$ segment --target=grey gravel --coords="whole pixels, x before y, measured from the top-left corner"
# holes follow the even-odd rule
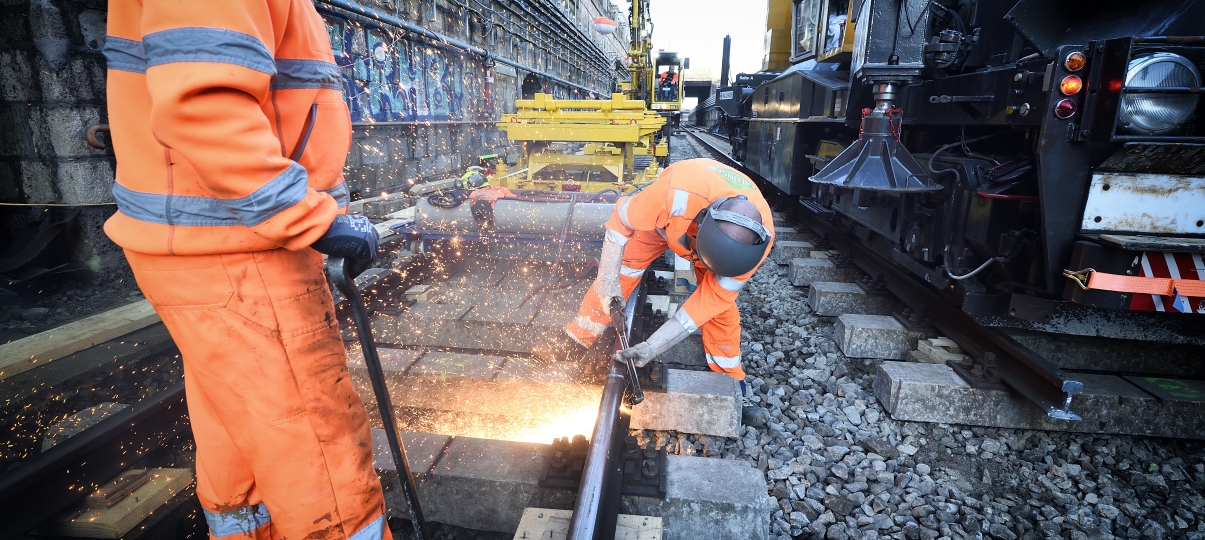
[[[41,307],[34,307],[23,310],[21,313],[22,318],[26,320],[37,320],[47,316],[50,312],[49,308]]]

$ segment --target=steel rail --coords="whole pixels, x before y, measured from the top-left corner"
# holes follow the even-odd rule
[[[1083,392],[1083,383],[1075,380],[1040,356],[1008,336],[979,324],[969,315],[947,301],[929,285],[921,282],[903,269],[891,263],[862,242],[849,236],[835,224],[817,215],[802,200],[794,201],[801,207],[798,215],[806,216],[811,223],[822,228],[828,233],[826,239],[842,252],[855,257],[855,263],[870,275],[880,277],[888,290],[916,311],[930,315],[934,326],[958,344],[971,358],[988,359],[985,363],[989,369],[993,367],[1000,380],[1036,405],[1049,417],[1060,420],[1077,421],[1082,418],[1071,410],[1072,397]],[[693,131],[689,130],[692,137],[710,152],[766,186],[774,187],[763,178],[745,167]]]
[[[361,4],[352,0],[315,0],[320,4],[325,4],[324,9],[336,8],[373,21],[377,24],[384,24],[403,29],[439,43],[445,44],[499,63],[505,64],[520,70],[530,72],[571,87],[588,92],[606,94],[606,90],[596,90],[559,77],[550,73],[538,70],[501,56],[496,55],[485,49],[430,30],[418,25]]]
[[[184,384],[180,382],[115,414],[62,443],[31,459],[0,477],[0,539],[21,537],[38,524],[87,495],[91,486],[98,486],[119,474],[135,462],[187,429],[189,425],[184,396]]]
[[[615,466],[615,433],[624,416],[621,410],[623,393],[627,385],[625,366],[608,358],[610,368],[604,386],[598,415],[591,438],[567,536],[567,540],[593,540],[609,492],[608,488],[609,476]],[[639,295],[634,293],[625,306],[629,334]],[[617,352],[620,347],[620,338],[617,334],[613,348]]]

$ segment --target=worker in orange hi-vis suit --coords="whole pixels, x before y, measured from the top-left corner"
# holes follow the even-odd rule
[[[577,317],[564,327],[579,349],[590,346],[610,324],[609,307],[611,298],[629,298],[649,264],[662,255],[667,247],[693,263],[698,286],[672,317],[646,341],[616,354],[619,359],[630,358],[641,367],[692,333],[701,330],[708,366],[714,371],[727,373],[742,382],[745,377],[741,364],[739,313],[735,302],[739,292],[768,254],[772,241],[773,222],[769,206],[751,180],[739,172],[710,159],[691,159],[668,166],[654,183],[632,196],[619,199],[607,225],[598,275],[582,303]]]
[[[349,197],[341,175],[352,131],[325,25],[309,0],[212,0],[192,2],[146,0],[110,3],[105,54],[108,66],[107,95],[117,177],[113,192],[119,211],[104,225],[108,235],[123,248],[141,289],[160,315],[182,353],[188,409],[196,444],[197,493],[213,538],[350,538],[372,540],[388,538],[381,484],[373,469],[372,441],[366,411],[351,382],[331,296],[322,271],[323,253],[349,259],[359,271],[372,262],[378,236],[366,219],[343,214]]]

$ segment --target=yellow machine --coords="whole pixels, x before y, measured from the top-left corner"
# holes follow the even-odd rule
[[[629,80],[620,83],[620,89],[634,99],[644,101],[650,108],[666,118],[666,126],[660,135],[666,142],[679,123],[684,87],[683,83],[684,69],[689,68],[689,60],[682,61],[675,52],[658,51],[654,62],[651,34],[653,26],[649,17],[649,0],[634,0],[631,5],[629,56],[630,62],[627,67],[630,75]]]
[[[652,26],[648,11],[649,0],[634,0],[631,6],[629,57],[626,61],[629,78],[618,83],[618,92],[608,100],[558,100],[544,94],[516,101],[516,113],[503,115],[497,126],[506,132],[509,140],[522,143],[522,154],[514,172],[502,164],[490,179],[491,185],[513,189],[530,189],[564,191],[615,191],[627,194],[654,180],[661,166],[668,158],[668,139],[680,115],[682,96],[682,64],[675,53],[660,52],[653,63],[651,34]]]
[[[495,187],[567,191],[593,191],[614,190],[621,193],[633,191],[638,187],[655,179],[658,169],[655,157],[667,155],[666,149],[653,143],[653,136],[666,123],[662,117],[647,110],[643,101],[632,100],[619,93],[613,94],[611,100],[559,100],[538,92],[533,99],[516,101],[517,113],[503,115],[497,126],[506,132],[509,140],[523,142],[524,151],[518,171],[509,171],[503,163],[490,181]]]

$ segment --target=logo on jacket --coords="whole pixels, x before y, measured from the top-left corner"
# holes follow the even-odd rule
[[[720,174],[731,187],[735,189],[753,189],[754,185],[749,180],[730,169],[716,166],[709,166],[708,168]]]

